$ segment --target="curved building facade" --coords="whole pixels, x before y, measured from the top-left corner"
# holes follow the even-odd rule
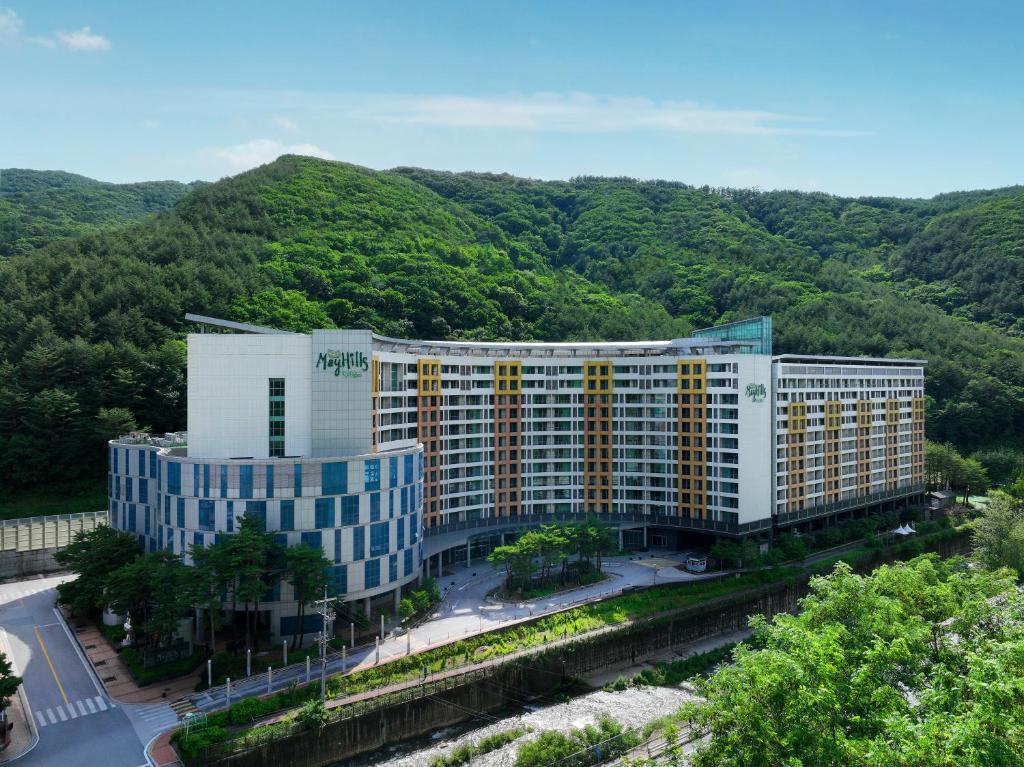
[[[173,446],[173,441],[128,436],[109,443],[109,512],[112,526],[137,535],[146,550],[167,550],[191,564],[190,547],[207,546],[238,529],[243,515],[258,518],[275,540],[286,546],[304,544],[321,549],[331,565],[327,573],[332,594],[348,601],[367,601],[387,593],[400,595],[402,587],[416,580],[422,570],[422,451],[419,446],[373,454],[321,459],[301,458],[213,460],[189,457],[186,445]],[[294,633],[294,602],[290,585],[285,580],[266,598],[268,627],[276,636]],[[304,632],[319,631],[318,616],[310,616]]]

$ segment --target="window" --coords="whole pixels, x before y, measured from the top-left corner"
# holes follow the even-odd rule
[[[204,464],[202,469],[203,481],[203,497],[210,497],[210,464]]]
[[[341,500],[341,524],[346,526],[351,525],[357,525],[359,522],[359,500],[358,496],[344,496]]]
[[[328,583],[329,589],[333,595],[343,595],[347,593],[348,588],[347,569],[347,565],[338,565],[328,568]]]
[[[410,548],[404,551],[404,576],[409,576],[413,571],[413,550]]]
[[[319,529],[327,528],[331,528],[335,526],[335,498],[317,498],[315,501],[315,527]]]
[[[396,524],[397,542],[396,548],[401,549],[405,548],[405,526],[401,520]]]
[[[274,468],[273,464],[268,464],[265,468],[266,497],[271,498],[274,496]]]
[[[389,582],[395,582],[398,578],[398,557],[396,553],[389,556]]]
[[[301,497],[302,493],[302,464],[294,464],[294,491],[293,493],[295,497]]]
[[[398,484],[398,461],[397,457],[389,457],[389,487],[396,487]],[[116,473],[116,466],[115,471]]]
[[[364,489],[370,491],[379,490],[380,486],[380,463],[379,459],[369,459],[364,461]]]
[[[370,495],[370,521],[375,522],[380,520],[380,493],[374,493]]]
[[[365,557],[365,528],[361,527],[357,527],[352,529],[352,543],[353,551],[352,558],[354,561],[363,560]]]
[[[336,564],[341,562],[342,547],[341,538],[341,528],[334,528],[334,548],[333,552],[334,556],[334,561]]]
[[[199,500],[199,530],[213,531],[215,528],[215,509],[213,500]]]
[[[417,514],[413,513],[409,518],[409,540],[410,544],[416,544],[418,537],[418,531]]]
[[[181,463],[169,462],[167,468],[167,492],[174,495],[181,495]]]
[[[294,500],[283,500],[280,506],[280,517],[279,530],[286,531],[294,530]]]
[[[269,383],[269,400],[268,415],[269,421],[268,426],[269,438],[268,453],[270,457],[283,457],[285,453],[285,380],[280,378],[270,378]]]
[[[389,523],[385,522],[371,525],[370,557],[375,557],[383,555],[388,552],[390,545]]]
[[[176,506],[176,515],[177,527],[181,529],[185,528],[185,502],[183,498],[178,498]]]
[[[322,535],[320,531],[313,531],[303,532],[301,535],[301,543],[314,548],[322,548]]]
[[[364,564],[364,574],[365,572],[364,588],[368,589],[376,587],[380,585],[380,559],[367,560]]]
[[[239,481],[240,485],[239,498],[253,498],[253,465],[241,465],[239,468]]]
[[[404,484],[409,484],[414,481],[413,470],[413,454],[404,455]]]
[[[220,488],[221,498],[227,498],[228,492],[228,466],[225,464],[220,466]]]
[[[347,484],[347,474],[348,464],[343,463],[325,463],[321,465],[322,473],[321,483],[322,487],[322,494],[327,495],[334,495],[343,494],[348,491]]]
[[[259,520],[259,530],[266,530],[266,507],[267,505],[265,501],[248,501],[245,507],[245,516]]]

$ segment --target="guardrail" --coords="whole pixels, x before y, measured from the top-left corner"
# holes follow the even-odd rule
[[[19,518],[0,521],[0,551],[28,552],[67,546],[78,532],[91,530],[101,525],[109,524],[109,513],[105,510],[101,511]]]
[[[877,503],[892,500],[896,500],[923,493],[925,489],[925,484],[911,486],[883,491],[865,496],[860,496],[842,501],[810,507],[800,510],[778,514],[775,518],[775,524],[782,526],[839,512],[871,505]]]

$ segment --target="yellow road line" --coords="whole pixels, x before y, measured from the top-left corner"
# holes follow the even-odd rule
[[[34,627],[34,631],[43,653],[56,683],[59,689],[65,704],[68,704],[69,702],[47,650],[47,649],[38,630],[38,627]]]

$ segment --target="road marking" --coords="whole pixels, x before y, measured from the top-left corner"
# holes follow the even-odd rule
[[[65,704],[69,702],[66,694],[51,660],[46,647],[38,630],[38,627],[34,627],[35,634],[54,679],[59,689]]]
[[[50,724],[56,724],[56,718],[51,708],[46,709],[46,715],[49,720]]]
[[[96,708],[95,708],[91,699],[85,699],[85,706],[89,709],[89,713],[96,714]]]
[[[64,710],[64,708],[60,706],[56,707],[57,714],[61,721],[67,721],[68,717]]]
[[[35,713],[35,715],[40,726],[46,726],[47,722],[42,712],[37,710]]]
[[[86,669],[87,673],[93,684],[97,692],[102,695],[106,692],[99,680],[98,674],[94,666],[86,658],[80,646],[78,641],[72,634],[67,624],[62,615],[57,608],[53,608],[53,611],[58,620],[59,624],[63,630],[80,661]]]
[[[108,706],[104,702],[100,696],[95,696],[94,699],[96,701],[97,705],[101,711],[106,710]]]
[[[68,704],[67,709],[72,719],[77,718],[79,715],[74,705],[75,704]]]

